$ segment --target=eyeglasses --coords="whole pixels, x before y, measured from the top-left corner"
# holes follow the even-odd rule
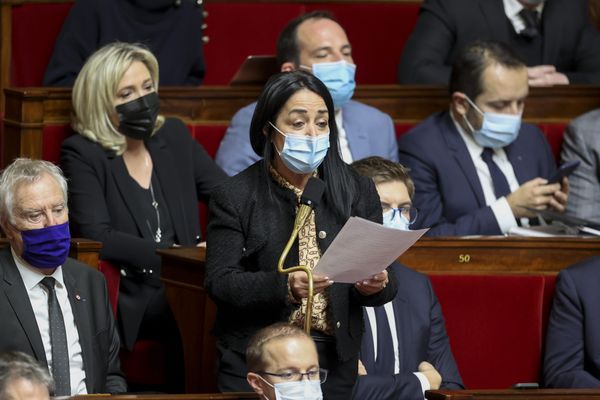
[[[383,206],[382,210],[384,214],[393,211],[390,219],[394,218],[397,212],[408,221],[408,224],[412,224],[416,219],[418,215],[418,211],[417,208],[411,206],[405,207],[394,208],[387,206]]]
[[[327,380],[328,370],[320,368],[302,373],[303,372],[291,372],[275,373],[263,371],[258,373],[261,374],[278,377],[284,381],[300,381],[306,376],[310,380],[319,380],[321,384]]]

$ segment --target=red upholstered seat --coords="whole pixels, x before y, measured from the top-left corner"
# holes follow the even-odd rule
[[[12,10],[12,41],[11,64],[11,86],[41,86],[45,70],[51,56],[56,38],[73,3],[58,3],[38,3],[13,5]]]
[[[562,146],[563,138],[563,134],[565,130],[567,123],[556,122],[558,123],[538,123],[537,125],[542,131],[545,135],[549,143],[557,163],[560,161],[560,154]]]
[[[539,382],[541,367],[544,321],[544,307],[550,296],[547,292],[547,283],[543,276],[469,275],[432,275],[431,280],[442,307],[453,352],[466,387],[473,389],[490,388],[506,388],[518,382]]]
[[[166,359],[164,346],[160,342],[152,340],[140,340],[135,343],[132,352],[121,348],[120,355],[121,369],[126,376],[129,385],[142,386],[158,386],[165,383],[165,361]],[[107,282],[108,293],[115,319],[117,315],[117,308],[121,275],[119,267],[108,261],[104,260],[99,260],[99,269],[104,275]]]

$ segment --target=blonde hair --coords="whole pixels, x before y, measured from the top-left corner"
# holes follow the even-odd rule
[[[119,154],[124,153],[126,146],[125,137],[117,129],[110,118],[116,114],[114,103],[119,83],[127,70],[134,61],[141,61],[149,71],[155,90],[158,91],[158,63],[155,57],[151,52],[141,45],[119,42],[115,42],[104,46],[91,55],[82,68],[75,82],[72,92],[72,100],[74,112],[72,119],[72,128],[85,137],[100,144],[103,148],[115,151]],[[164,117],[159,116],[156,123],[155,132],[164,123]]]

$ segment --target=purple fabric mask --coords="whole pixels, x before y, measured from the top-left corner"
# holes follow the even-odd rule
[[[23,252],[21,256],[25,261],[36,268],[45,269],[56,268],[64,263],[67,259],[70,247],[70,238],[69,223],[67,223],[36,229],[20,231],[23,243]]]

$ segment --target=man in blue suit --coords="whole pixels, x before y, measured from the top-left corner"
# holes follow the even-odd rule
[[[558,275],[553,305],[549,320],[546,339],[546,348],[543,368],[545,385],[549,387],[562,388],[600,388],[600,321],[598,317],[598,306],[600,302],[600,257],[593,257],[561,271]]]
[[[364,308],[365,333],[362,340],[358,379],[354,387],[353,398],[357,400],[422,400],[426,389],[464,389],[450,346],[440,305],[428,277],[396,262],[391,267],[394,271],[398,286],[398,293],[392,301],[382,306]],[[370,157],[353,163],[353,167],[361,174],[373,179],[381,200],[384,226],[407,230],[417,217],[417,211],[412,206],[411,198],[414,193],[414,185],[406,169],[401,165],[379,157]]]
[[[399,139],[400,161],[411,169],[416,188],[414,203],[423,216],[415,223],[416,228],[430,227],[428,234],[433,236],[492,235],[505,234],[518,225],[527,225],[534,214],[530,209],[553,209],[563,213],[568,197],[568,183],[565,177],[561,183],[549,184],[547,180],[557,168],[546,139],[538,128],[520,121],[528,91],[527,68],[505,45],[493,42],[476,42],[464,49],[453,67],[450,85],[451,101],[450,110],[432,115]]]
[[[315,11],[295,18],[281,32],[277,42],[277,59],[282,72],[303,69],[311,72],[325,83],[331,93],[336,110],[336,120],[339,133],[339,142],[342,158],[348,163],[374,154],[394,161],[398,161],[397,144],[393,122],[390,116],[370,106],[351,100],[355,86],[354,74],[356,67],[353,61],[351,47],[345,32],[329,12]],[[234,116],[216,153],[216,163],[230,175],[235,175],[260,159],[251,148],[249,138],[250,123],[256,104],[252,103],[238,111]]]

